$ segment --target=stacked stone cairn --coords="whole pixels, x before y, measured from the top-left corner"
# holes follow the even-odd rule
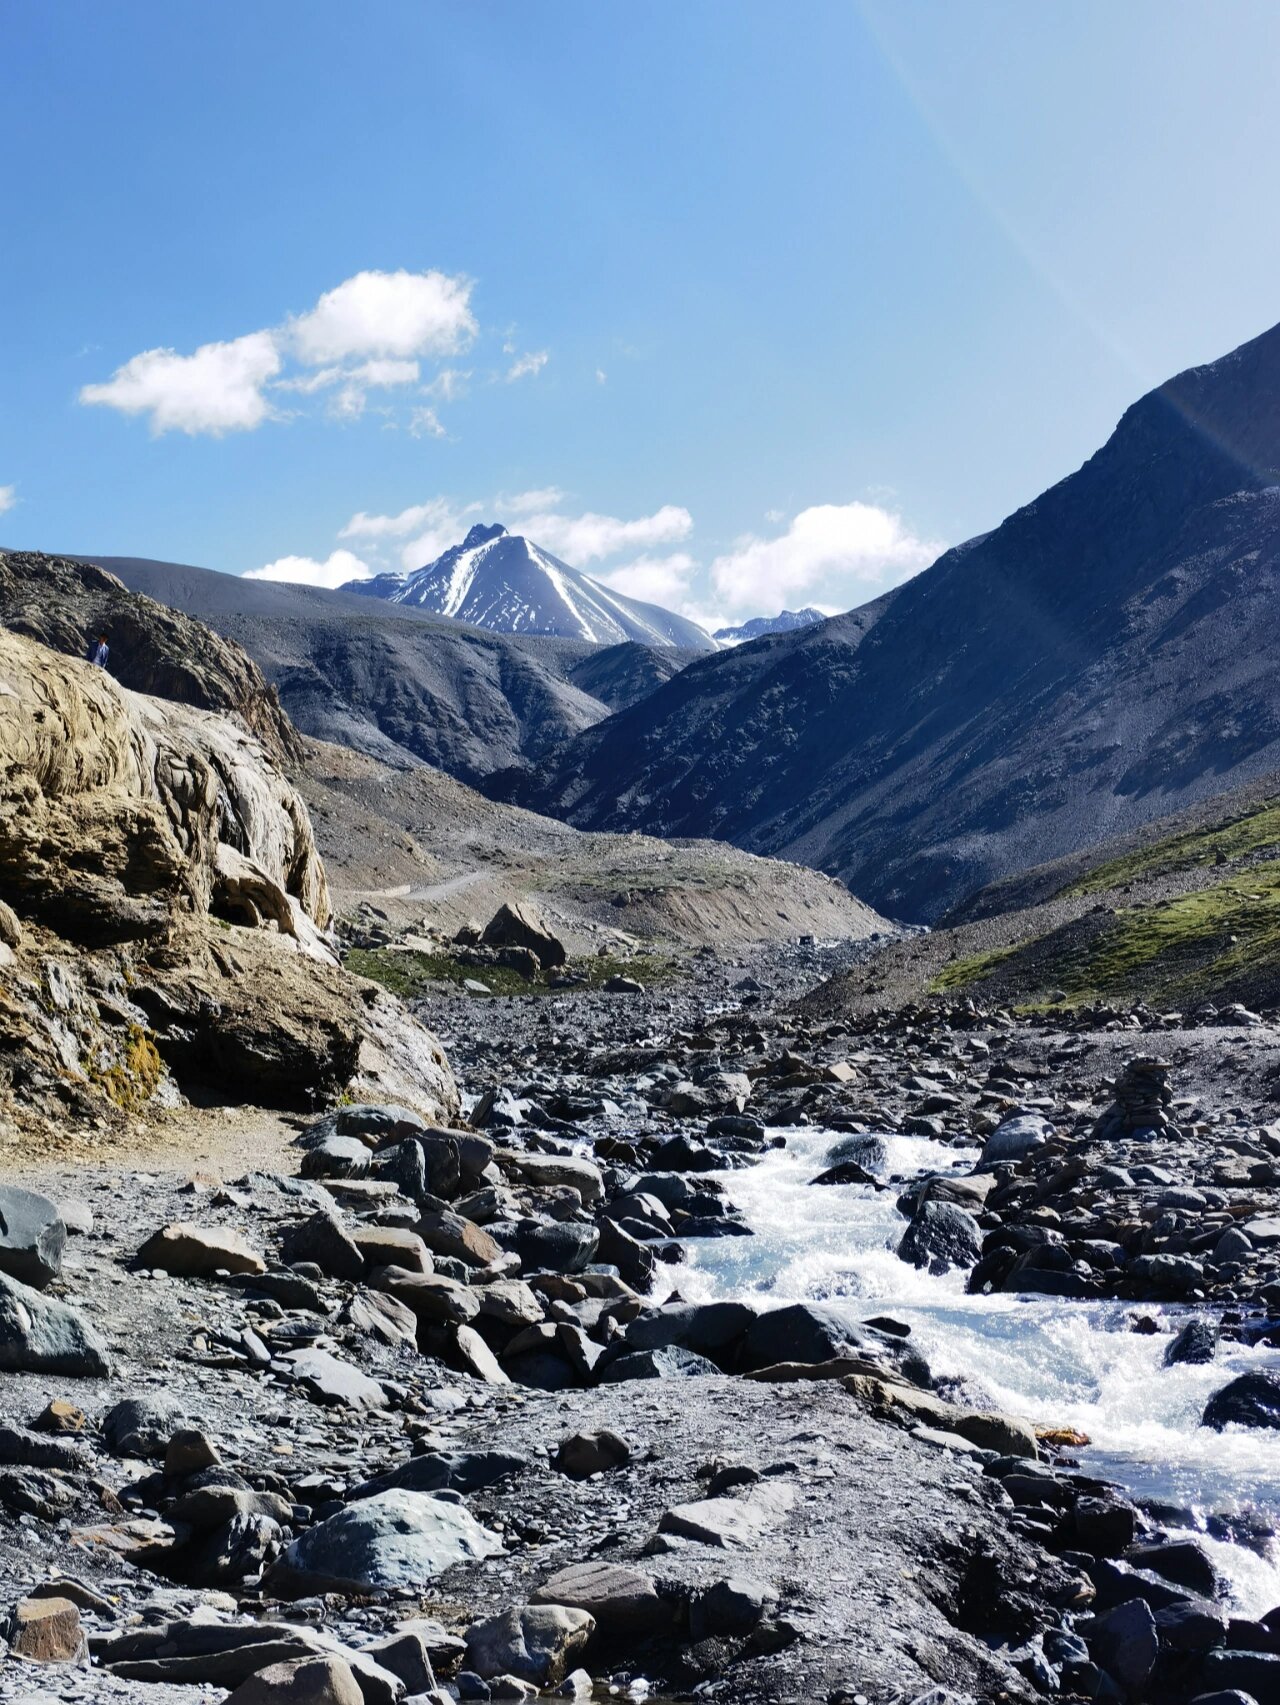
[[[1173,1097],[1168,1081],[1171,1062],[1152,1056],[1136,1056],[1127,1062],[1115,1083],[1115,1099],[1094,1125],[1092,1135],[1094,1139],[1111,1140],[1126,1136],[1146,1136],[1150,1139],[1162,1134],[1177,1135],[1169,1111]]]

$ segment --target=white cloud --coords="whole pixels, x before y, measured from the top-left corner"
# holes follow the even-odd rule
[[[626,596],[672,608],[680,609],[690,597],[690,578],[697,566],[696,559],[686,552],[676,552],[666,556],[641,556],[626,564],[595,576],[601,583]]]
[[[0,514],[4,514],[14,507],[17,501],[16,488],[12,485],[0,486]]]
[[[368,564],[349,550],[337,549],[323,562],[304,556],[288,555],[257,569],[246,571],[243,578],[311,585],[333,590],[349,580],[369,578],[372,572]]]
[[[471,377],[471,372],[447,367],[442,369],[431,382],[423,387],[424,394],[445,402],[452,402],[466,395]]]
[[[549,486],[529,490],[509,496],[500,497],[496,502],[496,506],[504,515],[517,517],[557,508],[564,502],[565,494],[560,488]]]
[[[373,515],[363,511],[356,513],[341,530],[338,537],[374,540],[402,537],[427,524],[440,524],[456,513],[448,499],[438,498],[423,504],[410,506],[394,515]]]
[[[439,419],[436,410],[429,406],[420,406],[412,411],[409,422],[409,430],[414,437],[430,436],[439,438],[446,435],[445,428]]]
[[[308,364],[339,361],[360,357],[408,357],[451,354],[467,345],[479,330],[470,308],[471,280],[433,270],[416,274],[403,269],[395,272],[363,271],[322,295],[314,308],[290,321],[290,335],[300,358]]]
[[[716,592],[735,610],[772,614],[801,593],[843,609],[865,599],[869,591],[885,590],[929,565],[945,547],[940,543],[915,536],[896,513],[874,505],[855,502],[843,505],[817,505],[799,512],[781,535],[771,539],[746,534],[711,564],[711,579]]]
[[[607,374],[605,370],[598,368],[595,371],[595,377],[598,384],[603,385],[607,383]]]
[[[206,433],[218,436],[230,431],[251,430],[261,424],[272,412],[263,388],[280,370],[281,358],[272,332],[261,331],[230,341],[203,345],[188,357],[161,347],[142,352],[117,369],[108,382],[83,386],[78,396],[83,404],[109,406],[126,414],[149,414],[153,436],[175,429],[191,435]]]
[[[654,547],[682,542],[692,533],[693,519],[687,508],[666,504],[653,514],[630,520],[588,512],[578,516],[565,515],[555,511],[526,513],[521,519],[522,530],[544,547],[575,567],[633,550],[644,552]]]
[[[549,352],[545,351],[529,352],[518,357],[509,368],[506,375],[507,383],[514,382],[526,377],[535,376],[546,366],[549,360]]]

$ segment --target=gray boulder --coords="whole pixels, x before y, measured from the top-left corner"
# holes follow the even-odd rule
[[[926,1361],[907,1341],[848,1319],[840,1310],[827,1305],[798,1303],[758,1315],[741,1341],[740,1364],[743,1371],[756,1371],[787,1362],[814,1365],[845,1358],[857,1358],[901,1375],[912,1383],[926,1388],[933,1382]]]
[[[0,1186],[0,1272],[34,1289],[44,1289],[60,1274],[68,1230],[55,1204],[43,1195],[15,1186]]]
[[[368,1594],[418,1586],[458,1563],[497,1555],[502,1548],[500,1539],[458,1503],[417,1491],[393,1490],[358,1501],[295,1538],[271,1572],[267,1583],[272,1594],[289,1600],[324,1592]]]
[[[179,1404],[163,1394],[155,1393],[128,1397],[115,1404],[104,1417],[102,1424],[103,1441],[108,1451],[117,1456],[145,1458],[163,1458],[172,1435],[185,1425],[185,1417]]]
[[[598,1559],[568,1565],[544,1582],[531,1595],[532,1605],[563,1605],[589,1612],[603,1634],[628,1633],[653,1633],[671,1624],[672,1609],[659,1595],[651,1577],[636,1570]]]
[[[1002,1121],[986,1141],[979,1163],[980,1170],[996,1164],[1013,1164],[1026,1158],[1049,1140],[1053,1133],[1053,1127],[1040,1114],[1018,1113]]]
[[[595,1432],[571,1434],[560,1441],[553,1463],[557,1470],[575,1479],[584,1479],[595,1473],[623,1466],[631,1460],[632,1453],[629,1444],[617,1434],[606,1428]]]
[[[618,1383],[636,1379],[663,1379],[717,1375],[721,1371],[712,1361],[689,1350],[672,1345],[650,1350],[636,1351],[621,1356],[600,1369],[599,1376],[600,1383]]]
[[[540,1688],[556,1686],[563,1678],[572,1660],[585,1646],[596,1626],[593,1618],[586,1610],[546,1603],[511,1609],[473,1625],[467,1632],[467,1668],[483,1678],[513,1675]]]
[[[486,946],[526,948],[534,954],[543,970],[553,969],[565,963],[568,956],[564,943],[554,935],[536,908],[525,902],[504,904],[490,920],[481,935],[481,944]]]
[[[92,1328],[70,1307],[48,1298],[6,1275],[0,1273],[0,1371],[49,1373],[71,1377],[106,1377],[111,1370],[106,1346]]]
[[[317,1212],[304,1221],[288,1228],[281,1241],[281,1255],[286,1264],[312,1263],[329,1277],[342,1280],[357,1280],[363,1275],[365,1264],[359,1249],[333,1216],[324,1212]]]

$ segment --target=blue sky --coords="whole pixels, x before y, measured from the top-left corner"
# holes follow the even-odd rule
[[[1064,7],[988,0],[612,0],[272,0],[174,6],[171,0],[12,0],[0,16],[6,76],[0,409],[0,539],[14,546],[139,555],[321,578],[426,560],[474,519],[496,516],[621,587],[709,616],[739,616],[807,601],[835,609],[864,601],[1072,470],[1103,440],[1128,402],[1175,370],[1220,354],[1280,319],[1280,234],[1271,182],[1280,147],[1280,9],[1269,1],[1077,0]]]

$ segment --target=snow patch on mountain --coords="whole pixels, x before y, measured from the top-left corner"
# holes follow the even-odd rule
[[[574,569],[530,541],[496,524],[473,526],[464,540],[424,567],[409,574],[387,574],[348,583],[343,590],[416,607],[496,632],[568,637],[606,646],[631,641],[657,647],[714,651],[717,643],[698,625],[668,610],[620,595]]]
[[[713,637],[722,646],[731,646],[743,643],[771,634],[790,632],[819,623],[827,619],[822,612],[810,606],[797,611],[784,610],[775,617],[757,617],[737,626],[727,626],[715,630]]]

